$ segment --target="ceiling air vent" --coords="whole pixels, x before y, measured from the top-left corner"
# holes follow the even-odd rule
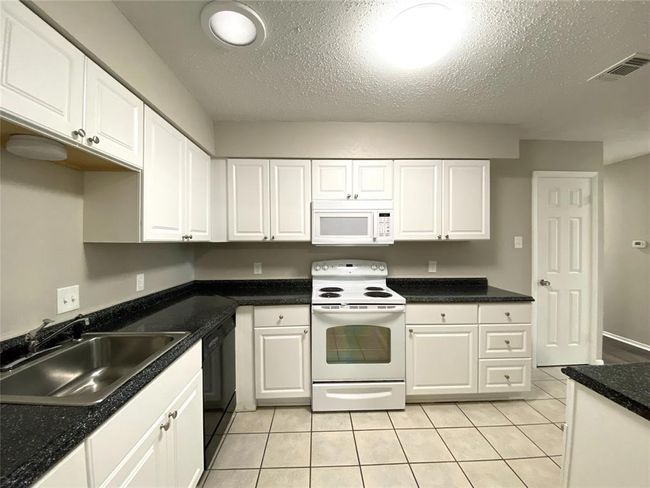
[[[637,70],[646,65],[650,64],[650,55],[641,53],[635,53],[613,65],[594,76],[587,81],[597,80],[604,81],[615,81]]]

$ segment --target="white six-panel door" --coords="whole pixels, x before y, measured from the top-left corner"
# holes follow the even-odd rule
[[[442,238],[442,160],[400,160],[395,163],[395,240],[433,240]]]
[[[270,160],[270,210],[271,240],[280,241],[309,241],[311,237],[310,213],[311,193],[311,160]]]
[[[85,56],[62,36],[20,2],[5,1],[1,2],[0,36],[0,106],[6,111],[67,137],[73,137],[73,132],[82,128],[84,65]]]
[[[351,199],[353,194],[352,173],[352,161],[348,160],[314,160],[312,164],[313,179],[312,182],[313,185],[312,192],[314,200],[332,199],[339,200]]]
[[[141,100],[88,58],[86,63],[86,85],[84,123],[86,135],[83,139],[84,144],[97,150],[128,163],[141,169],[143,158],[143,115],[144,105]]]
[[[358,160],[353,162],[353,199],[366,200],[388,200],[392,199],[393,193],[393,160]]]
[[[537,257],[535,283],[537,295],[537,365],[559,365],[589,363],[589,354],[591,295],[592,202],[592,185],[590,177],[536,177],[536,212],[534,225],[537,230]]]
[[[143,240],[148,241],[175,240],[180,241],[183,235],[186,191],[185,172],[186,140],[184,136],[158,115],[150,109],[145,108],[145,139],[143,193]]]
[[[489,161],[475,160],[451,160],[444,161],[443,168],[444,172],[443,197],[443,226],[445,239],[490,239],[490,178]]]
[[[265,241],[269,239],[270,233],[269,188],[269,160],[263,159],[240,159],[236,160],[228,160],[227,166],[228,190],[228,240],[251,241]]]
[[[211,217],[210,213],[211,161],[210,157],[194,144],[187,140],[186,167],[187,190],[186,207],[186,224],[185,233],[191,236],[191,241],[206,241],[210,240],[210,221]]]

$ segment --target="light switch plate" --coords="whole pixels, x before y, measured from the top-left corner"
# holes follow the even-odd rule
[[[140,273],[136,275],[136,291],[143,291],[144,289],[144,274],[142,273]]]
[[[70,311],[75,310],[80,308],[79,289],[79,285],[68,286],[70,287],[57,288],[57,314],[61,314]]]
[[[521,236],[514,236],[514,248],[519,249],[523,248],[523,237]]]
[[[260,275],[258,274],[262,274],[262,263],[258,262],[254,262],[256,263],[253,263],[253,274]]]
[[[437,272],[437,261],[429,261],[428,264],[428,271],[429,273],[433,273]]]

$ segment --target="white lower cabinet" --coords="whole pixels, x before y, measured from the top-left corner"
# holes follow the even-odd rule
[[[131,487],[135,488],[152,487],[191,488],[196,486],[203,471],[203,439],[201,342],[186,352],[87,438],[85,442],[58,464],[36,484],[39,488],[62,487]]]
[[[531,359],[508,358],[506,359],[481,359],[479,362],[479,393],[487,393],[492,392],[497,393],[518,392],[530,390],[531,380]]]
[[[407,333],[406,364],[406,395],[458,394],[477,393],[477,372],[476,365],[478,358],[477,325],[450,325],[412,326],[408,325]]]

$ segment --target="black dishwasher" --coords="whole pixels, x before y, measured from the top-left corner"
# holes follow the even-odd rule
[[[203,338],[202,352],[203,382],[204,454],[205,469],[208,469],[213,457],[230,421],[234,411],[236,401],[235,360],[235,322],[234,316],[227,319],[214,331]]]

